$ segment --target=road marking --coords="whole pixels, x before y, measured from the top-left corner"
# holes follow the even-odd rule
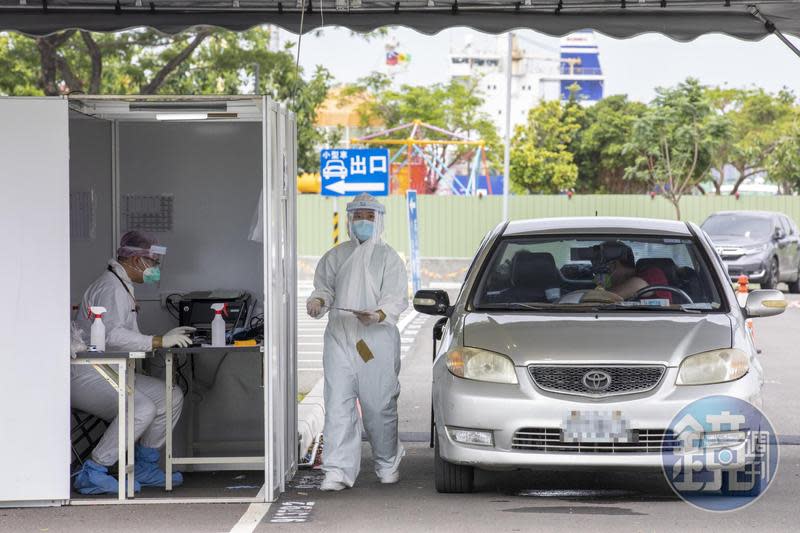
[[[270,509],[271,503],[251,503],[243,515],[230,531],[230,533],[252,533],[261,522]],[[265,487],[263,484],[257,495],[257,498],[265,498]]]
[[[410,323],[420,315],[416,310],[412,310],[409,314],[398,323],[398,328],[401,334]]]

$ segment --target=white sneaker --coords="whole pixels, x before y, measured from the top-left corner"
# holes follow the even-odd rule
[[[348,487],[346,484],[340,481],[331,480],[326,477],[320,486],[320,491],[340,491]]]
[[[400,480],[400,476],[399,471],[396,471],[382,476],[378,475],[379,479],[382,484],[392,484],[396,483]]]

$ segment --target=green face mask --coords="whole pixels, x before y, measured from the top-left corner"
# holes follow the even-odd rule
[[[155,266],[146,268],[143,273],[143,282],[149,284],[158,283],[161,277],[160,266]]]

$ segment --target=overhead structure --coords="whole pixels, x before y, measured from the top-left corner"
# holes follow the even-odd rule
[[[350,140],[353,145],[385,146],[390,148],[390,172],[392,192],[404,194],[408,189],[413,189],[422,194],[433,192],[438,188],[430,185],[444,183],[453,194],[466,195],[478,195],[478,177],[481,169],[486,177],[487,186],[491,195],[491,184],[484,140],[474,140],[464,135],[441,128],[418,120],[414,121],[362,137]],[[462,184],[453,179],[450,167],[464,158],[468,160],[469,174],[467,184]],[[448,164],[445,159],[448,146],[467,148]],[[415,166],[423,171],[421,178],[429,177],[434,179],[415,179]]]
[[[429,35],[449,27],[466,26],[488,33],[500,33],[510,30],[528,28],[551,35],[560,36],[582,29],[591,28],[610,36],[624,38],[647,32],[657,32],[685,42],[707,33],[722,33],[748,40],[758,40],[776,31],[800,37],[800,3],[795,0],[720,0],[708,1],[684,0],[358,0],[0,0],[0,30],[15,30],[34,35],[43,35],[67,29],[77,28],[94,31],[116,31],[139,27],[152,27],[167,33],[176,33],[197,25],[216,26],[234,30],[244,30],[260,24],[273,24],[295,33],[312,31],[322,26],[343,26],[358,32],[368,32],[384,26],[403,25]]]

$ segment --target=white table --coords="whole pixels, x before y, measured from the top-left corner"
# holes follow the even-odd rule
[[[91,352],[87,351],[77,353],[75,358],[71,359],[71,364],[82,365],[92,365],[96,371],[112,385],[118,393],[118,466],[118,483],[118,499],[135,498],[134,481],[134,401],[135,379],[135,362],[148,356],[147,352]],[[114,365],[118,368],[116,376],[110,366]]]
[[[166,491],[172,491],[172,474],[174,465],[227,464],[265,464],[265,456],[250,456],[230,457],[226,456],[210,457],[173,457],[173,414],[172,403],[174,384],[174,356],[184,354],[190,357],[215,354],[220,355],[227,353],[242,353],[249,352],[256,353],[263,357],[264,348],[261,344],[256,346],[196,347],[162,349],[157,352],[164,354],[166,372],[165,376],[166,390],[165,394],[166,406],[166,424],[167,428],[165,457]],[[190,447],[194,444],[190,442]]]

